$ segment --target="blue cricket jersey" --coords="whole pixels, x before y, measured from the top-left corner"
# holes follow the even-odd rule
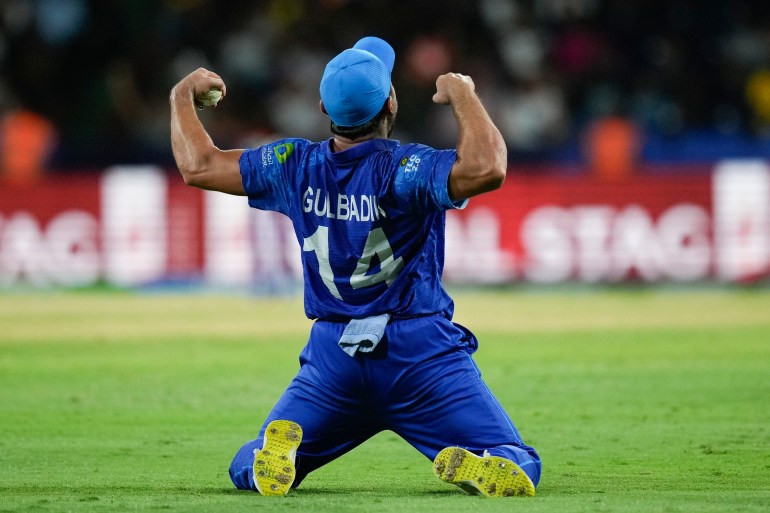
[[[441,282],[444,259],[445,210],[462,207],[468,201],[452,202],[448,192],[448,176],[456,157],[456,150],[438,150],[418,144],[399,145],[398,141],[379,139],[365,142],[345,151],[336,153],[331,150],[331,140],[316,142],[300,139],[284,139],[243,153],[239,165],[250,207],[281,212],[291,219],[302,253],[305,313],[310,318],[343,321],[386,313],[402,318],[445,312],[451,317],[453,305]]]

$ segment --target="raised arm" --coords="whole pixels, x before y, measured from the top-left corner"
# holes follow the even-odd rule
[[[507,149],[501,134],[490,118],[475,92],[475,85],[470,77],[455,73],[439,76],[436,83],[437,91],[433,98],[434,103],[447,104],[452,107],[458,127],[459,135],[456,160],[451,170],[448,183],[450,196],[453,200],[461,200],[499,188],[504,183],[507,167]]]
[[[170,96],[171,120],[171,138],[173,154],[180,172],[186,184],[203,189],[218,191],[236,195],[245,195],[240,175],[239,160],[243,150],[221,150],[215,145],[198,118],[195,103],[195,96],[214,88],[220,89],[226,95],[226,86],[218,75],[203,68],[199,68],[179,82],[172,90]]]

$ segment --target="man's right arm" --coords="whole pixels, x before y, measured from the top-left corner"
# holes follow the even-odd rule
[[[173,154],[180,172],[186,184],[200,188],[238,195],[245,195],[240,172],[239,159],[244,150],[221,150],[215,145],[198,118],[195,103],[195,96],[212,88],[217,88],[225,92],[225,85],[221,78],[215,73],[200,68],[183,79],[172,89],[170,97],[171,119],[171,138]]]
[[[436,83],[437,91],[433,98],[434,103],[451,105],[458,127],[459,136],[456,160],[450,172],[448,183],[450,198],[455,201],[461,200],[499,188],[505,180],[507,165],[507,149],[501,134],[490,118],[475,92],[475,85],[470,77],[454,73],[449,73],[438,78]]]

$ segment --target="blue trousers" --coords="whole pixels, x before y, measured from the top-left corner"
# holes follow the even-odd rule
[[[300,370],[268,416],[257,437],[243,445],[234,457],[229,470],[232,481],[238,489],[255,489],[253,477],[254,450],[262,447],[265,426],[274,419],[286,419],[299,423],[303,430],[303,438],[297,452],[295,488],[312,471],[344,454],[383,430],[392,430],[432,461],[442,448],[458,445],[480,456],[487,449],[490,454],[507,458],[517,463],[537,486],[541,471],[541,462],[536,450],[524,444],[514,424],[485,384],[471,355],[479,346],[476,337],[467,329],[438,314],[430,316],[408,319],[393,319],[386,328],[385,336],[373,353],[351,357],[336,345],[346,324],[318,320],[314,323],[308,342],[300,356]]]

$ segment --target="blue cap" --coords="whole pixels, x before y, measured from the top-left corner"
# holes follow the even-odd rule
[[[331,120],[339,126],[351,127],[363,124],[375,117],[381,110],[390,93],[392,71],[395,59],[395,52],[389,44],[380,38],[370,36],[361,39],[351,48],[340,53],[327,64],[320,85],[321,100]]]

